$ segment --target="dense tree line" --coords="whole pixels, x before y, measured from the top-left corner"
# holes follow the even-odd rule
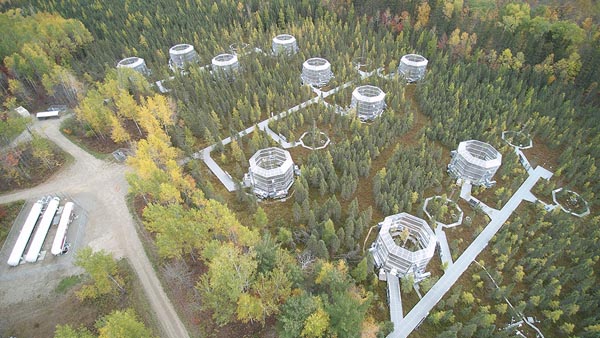
[[[157,117],[159,125],[163,126],[172,125],[174,120],[170,117],[173,113],[164,96],[157,95],[150,98],[152,92],[148,83],[141,74],[130,69],[120,69],[118,72],[114,70],[110,71],[104,80],[88,90],[85,95],[81,97],[81,102],[75,110],[77,119],[88,127],[91,133],[100,139],[104,139],[109,136],[116,143],[125,142],[143,137],[145,133],[149,133],[153,127],[152,123],[156,121],[151,117]],[[132,134],[126,127],[127,121],[135,124],[137,133]]]
[[[542,75],[532,70],[522,71],[503,69],[495,70],[485,65],[474,63],[465,64],[461,62],[452,64],[450,72],[443,66],[446,58],[442,58],[440,63],[432,66],[428,80],[419,89],[417,94],[424,113],[430,116],[432,122],[426,132],[429,137],[453,148],[462,140],[475,138],[495,144],[499,144],[499,138],[503,130],[520,130],[538,137],[552,147],[566,147],[560,158],[560,166],[555,174],[580,187],[586,187],[584,194],[587,198],[594,199],[598,194],[600,187],[590,180],[596,169],[597,153],[588,142],[593,142],[598,136],[597,124],[593,123],[598,117],[591,114],[594,108],[580,105],[569,99],[563,91],[564,87],[560,84],[547,85]],[[585,127],[574,127],[583,123]]]
[[[597,260],[595,245],[599,235],[594,225],[597,220],[581,220],[560,211],[545,213],[542,208],[532,206],[504,226],[494,238],[490,249],[494,258],[493,262],[481,262],[490,274],[476,266],[469,269],[465,278],[472,278],[472,288],[456,287],[441,301],[436,310],[427,320],[428,325],[432,325],[440,331],[439,338],[458,334],[465,337],[496,337],[509,336],[511,331],[495,327],[496,318],[507,325],[512,317],[519,321],[519,312],[540,320],[538,326],[545,335],[588,337],[595,337],[599,333],[597,307],[597,278],[594,271]],[[515,309],[510,308],[503,298],[507,297]]]
[[[104,313],[106,307],[129,291],[133,287],[130,282],[127,270],[108,253],[103,250],[95,252],[89,247],[85,247],[77,252],[74,264],[84,269],[86,282],[76,293],[77,297],[82,301],[91,301]],[[95,327],[99,335],[96,335],[82,325],[76,328],[69,324],[57,325],[54,334],[54,338],[91,338],[95,337],[104,338],[120,336],[154,337],[153,332],[140,321],[134,309],[128,308],[109,311],[96,320]]]
[[[195,286],[201,296],[203,308],[211,311],[214,319],[220,326],[235,320],[264,323],[267,318],[283,313],[283,306],[292,295],[292,289],[305,289],[304,283],[312,284],[312,267],[317,262],[311,258],[302,268],[294,256],[266,233],[259,240],[259,232],[268,221],[259,207],[253,228],[242,225],[225,205],[215,200],[207,200],[196,186],[194,180],[175,164],[174,159],[177,153],[159,129],[148,135],[146,140],[138,141],[136,155],[128,160],[136,171],[127,178],[136,192],[145,195],[149,203],[144,212],[145,227],[155,235],[159,254],[166,259],[179,259],[188,257],[192,260],[202,260],[208,269]],[[357,288],[353,291],[336,292],[329,298],[322,297],[323,307],[314,316],[320,316],[306,322],[307,330],[318,330],[312,326],[322,327],[324,318],[340,327],[325,325],[328,330],[349,336],[357,335],[366,309],[368,296]],[[343,270],[339,277],[345,279],[344,285],[353,285],[353,279],[346,275],[347,271]],[[341,324],[344,318],[351,315],[355,318],[351,327]],[[355,295],[366,298],[357,307]],[[340,309],[332,304],[347,302],[348,306]],[[331,243],[330,234],[323,229],[325,239]],[[324,227],[330,231],[333,225]],[[336,209],[341,212],[339,202]],[[329,290],[326,283],[323,290]]]
[[[52,67],[54,61],[68,71],[69,64],[91,87],[76,113],[89,126],[91,133],[121,141],[136,141],[136,154],[128,161],[135,171],[128,177],[133,192],[147,200],[143,223],[154,236],[161,260],[199,262],[205,270],[194,287],[201,296],[203,306],[220,325],[234,321],[267,323],[269,318],[276,318],[279,335],[358,337],[371,299],[364,287],[369,263],[361,256],[358,244],[371,221],[371,206],[357,204],[356,188],[372,175],[374,205],[385,214],[413,210],[427,189],[442,185],[441,145],[452,150],[462,140],[476,138],[499,146],[502,130],[522,130],[563,151],[555,174],[568,185],[581,189],[584,197],[596,204],[600,186],[594,178],[598,156],[597,90],[599,42],[596,22],[583,17],[574,20],[550,7],[511,3],[482,2],[480,9],[465,1],[354,1],[356,9],[347,1],[191,1],[96,1],[85,7],[73,0],[59,1],[22,1],[28,12],[10,13],[20,20],[56,21],[68,28],[65,62],[44,49],[46,43],[12,49],[3,81],[6,95],[26,100],[30,92],[52,94],[51,89],[62,84],[68,94],[81,94],[83,86]],[[488,291],[496,301],[501,294],[516,297],[517,307],[539,314],[556,333],[594,336],[597,330],[594,310],[595,232],[585,239],[569,219],[549,214],[540,219],[530,216],[509,223],[510,234],[500,233],[493,248],[494,270],[502,289],[494,292],[483,274],[471,277],[476,290],[456,287],[427,320],[443,336],[503,336],[494,325],[507,322],[509,312],[503,304],[491,306],[478,301]],[[321,128],[330,130],[335,141],[324,151],[310,153],[303,161],[301,177],[296,180],[292,206],[293,228],[282,226],[270,233],[279,220],[269,221],[253,199],[249,200],[256,212],[250,221],[240,222],[203,178],[200,169],[192,164],[185,170],[177,161],[181,154],[216,142],[223,162],[231,160],[219,140],[313,96],[309,89],[300,87],[301,62],[312,55],[330,59],[335,76],[332,87],[349,80],[378,85],[388,93],[388,110],[373,124],[363,124],[316,104],[271,126],[292,141],[315,120]],[[242,68],[233,80],[217,78],[195,65],[166,83],[172,100],[152,93],[148,83],[171,76],[167,68],[168,48],[177,43],[191,43],[198,49],[202,65],[233,43],[246,42],[269,53],[271,38],[284,31],[297,37],[301,53],[291,58],[277,58],[257,52],[239,56]],[[418,107],[431,120],[414,145],[397,146],[384,168],[373,174],[371,164],[413,125],[414,116],[402,83],[375,78],[359,81],[351,60],[359,55],[371,59],[373,69],[382,66],[385,74],[394,72],[402,55],[414,50],[430,59],[427,77],[416,89]],[[153,72],[149,82],[132,73],[121,76],[112,70],[119,59],[133,55],[145,58]],[[262,148],[270,142],[263,133],[255,132],[252,137],[233,140],[230,155],[236,162],[246,162],[245,151]],[[499,174],[509,179],[519,173],[512,158]],[[332,98],[333,103],[347,105],[348,91]],[[514,190],[512,185],[496,194],[502,200]],[[514,281],[502,280],[514,264]],[[37,57],[21,62],[26,52]],[[33,69],[50,70],[45,77]],[[557,254],[568,247],[565,260]],[[360,263],[352,270],[347,263]],[[247,195],[240,190],[238,200]]]
[[[408,148],[397,145],[393,154],[385,166],[373,177],[373,193],[376,206],[386,215],[401,212],[414,212],[413,206],[424,196],[424,191],[428,188],[440,186],[444,173],[441,163],[441,150],[430,143],[424,142],[416,148]]]
[[[5,147],[9,145],[12,141],[24,131],[27,125],[30,121],[30,119],[22,117],[13,112],[5,112],[0,118],[0,146]]]
[[[76,104],[78,91],[83,90],[83,84],[72,74],[71,69],[75,53],[93,40],[92,36],[80,21],[73,19],[65,19],[59,15],[46,13],[29,13],[20,9],[12,9],[0,14],[0,30],[4,33],[4,37],[0,43],[0,57],[2,64],[0,71],[0,98],[8,108],[13,108],[17,101],[32,104],[36,98],[49,96],[63,100],[71,104]]]
[[[170,83],[173,91],[172,96],[179,102],[180,116],[195,136],[207,141],[213,143],[233,133],[244,129],[269,117],[271,113],[276,114],[310,98],[311,94],[308,87],[299,88],[299,70],[302,64],[297,57],[292,60],[286,60],[278,59],[258,53],[254,53],[250,55],[240,56],[241,70],[236,76],[235,82],[222,77],[215,77],[206,70],[191,67],[188,76],[179,76]]]

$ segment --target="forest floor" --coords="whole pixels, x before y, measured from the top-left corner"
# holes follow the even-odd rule
[[[126,142],[116,143],[108,136],[104,136],[96,135],[91,132],[87,132],[82,124],[76,120],[75,116],[69,116],[60,125],[61,131],[69,140],[82,148],[97,158],[104,159],[110,156],[113,151],[122,148],[128,148],[129,144]],[[124,128],[127,130],[128,134],[134,136],[134,142],[146,136],[145,134],[139,132],[134,122],[127,120],[124,124]]]
[[[539,165],[544,167],[551,171],[553,171],[557,169],[559,165],[559,159],[563,149],[559,148],[550,148],[548,145],[537,138],[534,138],[533,143],[533,148],[523,150],[521,151],[525,154],[531,165],[534,168]]]
[[[250,323],[245,323],[234,321],[223,326],[219,326],[211,320],[204,320],[211,317],[212,313],[201,308],[202,301],[195,289],[195,284],[208,269],[206,265],[200,260],[195,260],[188,256],[181,260],[161,260],[158,254],[153,235],[144,228],[141,222],[146,203],[141,197],[137,197],[133,200],[131,208],[137,218],[138,234],[145,248],[147,254],[154,265],[158,266],[158,276],[164,286],[165,290],[177,311],[189,330],[190,336],[211,337],[258,337],[273,338],[277,336],[274,329],[275,317],[268,317],[264,326],[258,322]],[[224,195],[233,197],[228,203],[229,208],[240,207],[234,200],[233,194],[228,194],[225,190]],[[248,213],[247,218],[253,215]]]
[[[187,337],[188,335],[162,288],[153,268],[145,254],[137,235],[132,218],[127,208],[125,199],[128,189],[128,185],[125,179],[126,166],[98,160],[68,140],[59,130],[60,120],[37,121],[33,127],[37,132],[51,140],[75,159],[74,163],[55,175],[48,181],[33,188],[14,192],[0,196],[0,203],[6,203],[17,200],[38,198],[45,195],[61,193],[70,196],[87,214],[88,221],[83,232],[83,242],[96,250],[104,249],[117,257],[126,257],[136,273],[159,323],[165,332],[159,336],[176,337]],[[79,272],[73,266],[65,271],[56,271],[49,275],[41,273],[20,275],[18,269],[26,267],[17,267],[3,273],[0,288],[0,308],[9,309],[23,302],[32,302],[36,300],[44,300],[46,304],[52,304],[52,299],[48,297],[62,278]],[[16,300],[12,295],[19,295]]]

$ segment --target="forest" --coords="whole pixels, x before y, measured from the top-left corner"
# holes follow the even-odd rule
[[[378,280],[365,248],[375,237],[368,230],[390,214],[408,212],[421,217],[424,198],[440,195],[453,197],[457,188],[445,171],[450,152],[463,140],[476,139],[490,143],[505,155],[495,188],[477,190],[475,195],[494,207],[503,205],[524,179],[517,159],[501,138],[503,131],[518,131],[531,136],[534,147],[526,153],[534,165],[542,165],[555,173],[548,183],[539,183],[533,192],[548,203],[551,190],[561,187],[575,191],[591,206],[591,215],[580,219],[557,210],[548,212],[537,205],[521,206],[411,337],[507,337],[515,334],[505,329],[519,312],[536,317],[547,336],[596,337],[600,334],[598,262],[598,207],[600,191],[596,162],[600,161],[600,87],[600,6],[593,1],[400,0],[206,1],[202,0],[102,1],[15,0],[0,2],[0,30],[11,33],[0,41],[0,98],[6,111],[21,105],[40,106],[49,102],[68,104],[75,112],[66,129],[77,137],[136,150],[128,160],[130,193],[151,241],[148,246],[163,282],[191,336],[384,337],[390,332],[385,283]],[[269,125],[272,130],[295,142],[305,132],[324,132],[333,142],[325,149],[312,151],[298,147],[289,149],[302,174],[295,179],[292,196],[283,202],[259,201],[248,189],[229,194],[200,160],[181,160],[209,145],[217,144],[211,156],[239,181],[254,151],[274,144],[263,131],[238,138],[237,133],[291,107],[318,96],[310,87],[301,85],[300,73],[304,59],[317,56],[330,60],[334,76],[323,92],[353,80],[352,86]],[[347,107],[354,85],[373,84],[386,91],[386,110],[375,122],[361,123],[355,116],[338,114],[334,106]],[[352,62],[359,57],[370,60],[369,70],[393,75],[403,54],[417,52],[429,60],[425,80],[409,85],[392,76],[360,77]],[[248,53],[239,54],[241,70],[233,79],[214,77],[204,67],[215,56],[242,42],[249,44]],[[188,65],[183,73],[168,70],[168,48],[179,43],[193,44],[200,58],[200,65]],[[487,223],[479,211],[460,205],[473,220],[452,243],[453,255]],[[298,38],[299,53],[289,56],[271,56],[271,39],[282,32]],[[68,323],[57,327],[56,337],[104,335],[103,325]],[[117,61],[129,56],[143,57],[152,73],[146,76],[128,69],[115,68]],[[0,129],[18,135],[26,123],[15,116],[0,119]],[[425,292],[443,272],[444,266],[436,258],[430,262],[432,277],[420,286]],[[21,151],[31,162],[50,149],[35,138],[31,149]],[[410,281],[402,280],[403,299],[414,304],[418,299]],[[162,94],[154,84],[163,79],[170,92]],[[135,314],[120,312],[116,316],[138,323]],[[231,136],[234,142],[223,146],[220,140]]]

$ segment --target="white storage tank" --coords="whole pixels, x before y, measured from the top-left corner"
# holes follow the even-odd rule
[[[178,44],[170,48],[169,52],[170,58],[169,62],[169,66],[174,72],[176,68],[177,69],[183,69],[188,64],[199,63],[199,57],[193,46],[189,44]]]
[[[45,210],[39,223],[36,231],[32,240],[29,248],[25,257],[25,261],[32,263],[36,262],[39,256],[46,237],[49,230],[52,224],[53,219],[58,209],[60,201],[60,198],[54,196],[47,205]]]
[[[361,121],[371,121],[378,117],[383,111],[385,107],[385,93],[378,87],[370,85],[363,85],[365,86],[360,86],[355,89],[352,94],[351,108],[355,108],[357,116]]]
[[[118,62],[117,67],[118,68],[129,68],[137,71],[145,75],[149,75],[150,71],[146,64],[144,59],[139,57],[128,57]]]
[[[289,34],[280,34],[273,38],[272,43],[272,50],[274,55],[292,55],[298,52],[298,48],[297,43],[295,37]]]
[[[64,206],[63,212],[62,212],[51,250],[52,255],[57,255],[62,254],[65,249],[65,244],[68,227],[71,222],[71,215],[73,211],[74,206],[74,202],[67,202]]]
[[[406,81],[410,83],[419,81],[424,78],[426,69],[428,64],[428,60],[424,57],[420,55],[416,54],[407,54],[402,57],[400,63],[398,67],[398,74],[403,77]]]
[[[39,200],[32,207],[29,213],[21,230],[11,253],[7,262],[11,266],[15,266],[19,265],[27,244],[29,240],[41,213],[43,206],[43,201]]]
[[[315,57],[307,60],[303,63],[303,68],[301,77],[304,83],[316,87],[321,87],[326,85],[330,80],[333,76],[331,69],[331,65],[327,59]]]

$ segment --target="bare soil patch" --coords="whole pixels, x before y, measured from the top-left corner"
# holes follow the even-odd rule
[[[534,168],[539,165],[551,171],[554,171],[560,165],[558,160],[563,149],[559,148],[551,148],[547,146],[545,142],[542,141],[538,138],[533,138],[533,147],[529,149],[523,150],[524,155],[525,154],[531,165]]]
[[[93,324],[100,313],[95,305],[82,303],[77,299],[73,291],[63,295],[53,293],[46,298],[20,304],[11,308],[10,314],[6,313],[2,316],[7,322],[3,330],[0,330],[0,334],[7,337],[11,336],[20,337],[53,337],[56,325],[61,325],[70,324],[75,327],[84,326],[89,329],[93,329]]]
[[[455,227],[444,229],[446,235],[452,256],[452,260],[456,260],[473,241],[481,232],[490,221],[489,217],[481,211],[475,210],[466,202],[461,199],[457,203],[464,212],[463,223]]]

